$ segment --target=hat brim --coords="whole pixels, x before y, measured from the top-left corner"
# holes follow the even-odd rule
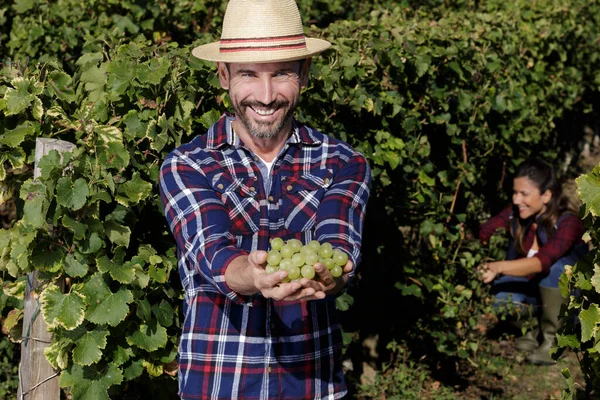
[[[220,42],[214,42],[196,47],[192,51],[192,55],[203,60],[216,62],[235,63],[257,63],[280,62],[299,60],[311,57],[320,53],[328,49],[332,45],[327,41],[315,38],[306,38],[306,48],[300,49],[281,49],[277,50],[273,49],[264,50],[264,49],[251,51],[247,50],[243,51],[227,53],[220,51]]]

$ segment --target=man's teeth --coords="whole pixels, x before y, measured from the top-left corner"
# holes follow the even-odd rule
[[[261,110],[253,108],[254,111],[258,114],[264,116],[271,115],[276,111],[273,109],[265,110]]]

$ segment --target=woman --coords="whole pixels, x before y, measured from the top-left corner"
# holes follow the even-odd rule
[[[575,210],[570,209],[568,200],[562,195],[561,186],[552,167],[540,160],[530,158],[518,166],[513,183],[512,205],[508,207],[482,225],[480,229],[480,239],[486,243],[497,229],[502,228],[510,232],[510,240],[506,260],[486,263],[480,269],[483,282],[493,284],[492,291],[495,295],[497,305],[508,302],[526,304],[541,309],[538,327],[517,340],[517,348],[524,351],[531,351],[527,358],[531,363],[548,365],[556,362],[549,356],[549,351],[555,344],[556,332],[560,328],[559,313],[564,300],[558,288],[559,279],[566,265],[573,265],[579,257],[585,254],[588,248],[582,239],[584,227]]]

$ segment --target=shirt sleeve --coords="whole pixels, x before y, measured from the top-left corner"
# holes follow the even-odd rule
[[[577,216],[570,214],[565,217],[558,226],[554,234],[545,245],[541,247],[536,255],[540,260],[542,264],[542,272],[548,272],[551,266],[562,257],[566,255],[569,250],[576,244],[582,241],[582,237],[585,231],[583,223]]]
[[[479,239],[485,244],[497,230],[503,228],[501,229],[507,230],[510,228],[510,224],[512,213],[512,205],[507,207],[480,226],[479,233]]]
[[[339,248],[347,253],[355,268],[360,261],[362,234],[367,201],[370,193],[371,177],[370,168],[365,158],[359,154],[354,154],[333,177],[333,182],[322,200],[317,212],[316,229],[316,236],[320,242],[330,242],[334,248]]]
[[[240,256],[249,254],[236,246],[235,237],[231,232],[231,222],[225,206],[203,173],[192,166],[182,154],[175,151],[168,156],[162,164],[159,181],[161,198],[164,205],[164,213],[176,241],[179,252],[179,257],[184,257],[187,268],[196,270],[209,282],[230,299],[236,303],[241,304],[248,300],[244,297],[231,290],[225,281],[225,271],[230,262]]]

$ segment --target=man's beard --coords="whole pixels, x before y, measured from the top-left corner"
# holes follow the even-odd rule
[[[286,101],[274,101],[273,103],[266,105],[260,102],[242,101],[239,105],[233,104],[237,116],[251,135],[260,139],[269,139],[275,137],[279,131],[283,128],[286,123],[292,116],[296,107],[297,103],[290,106],[290,102]],[[284,109],[285,113],[282,118],[272,123],[267,123],[252,121],[245,112],[249,108],[253,108],[258,109]]]

